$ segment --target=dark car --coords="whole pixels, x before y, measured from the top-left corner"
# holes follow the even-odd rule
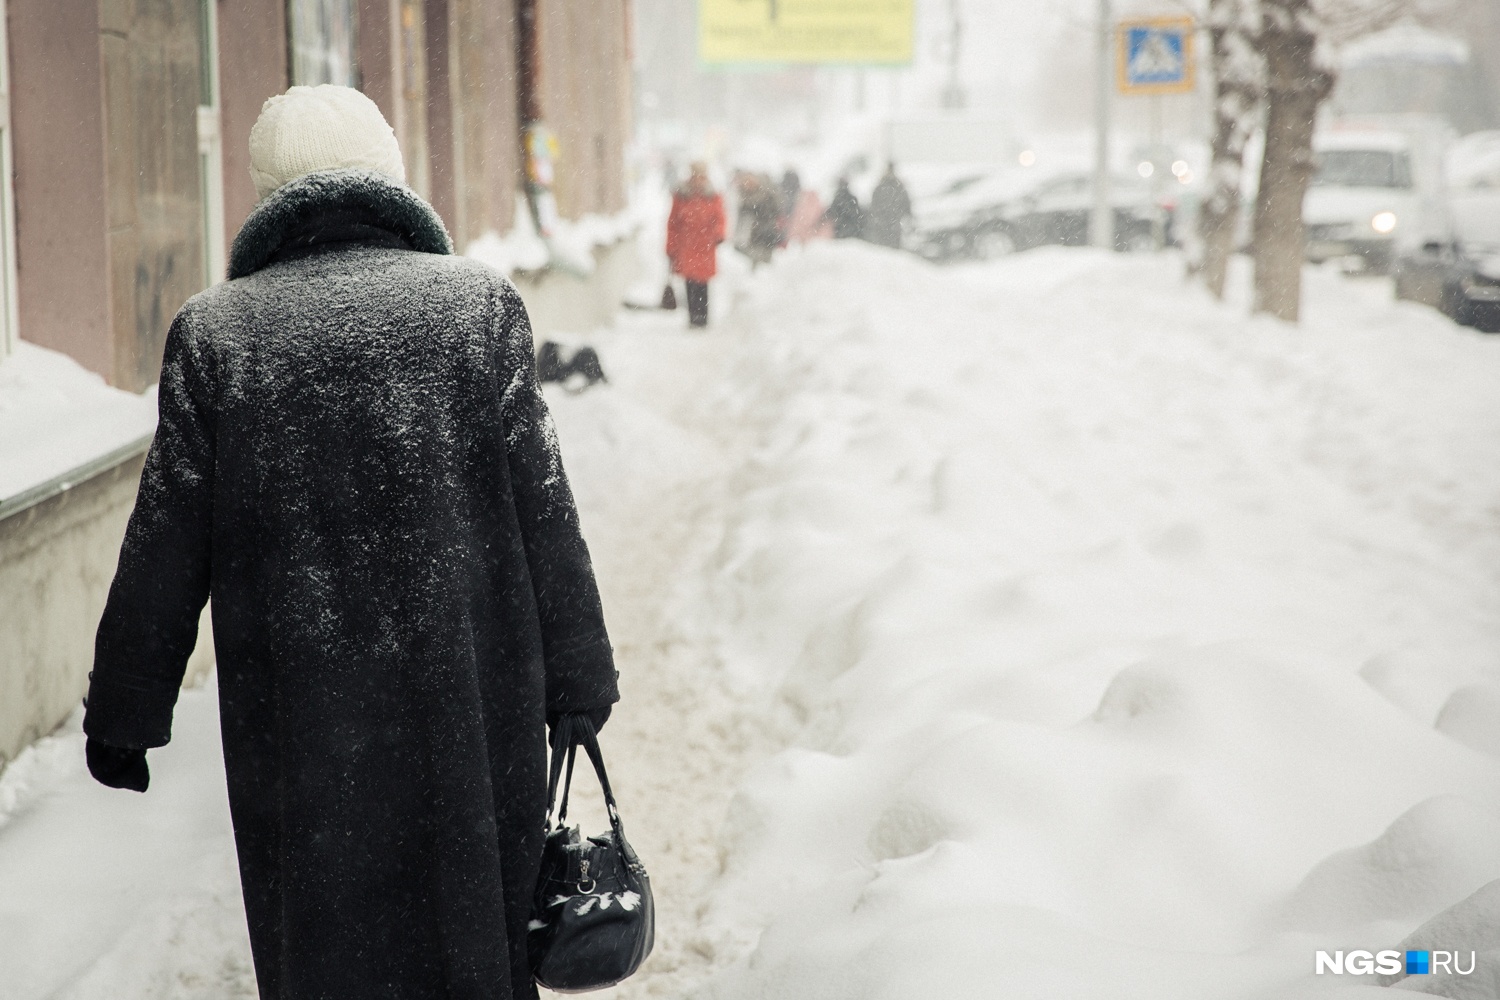
[[[913,203],[913,234],[906,244],[930,260],[985,259],[1014,251],[1016,247],[999,219],[1005,208],[1029,189],[1028,178],[1014,170],[962,174],[931,194],[918,194]]]
[[[1046,245],[1086,246],[1093,199],[1093,177],[1087,173],[1062,174],[1018,189],[1015,185],[991,198],[984,198],[986,185],[976,183],[970,191],[956,192],[942,203],[942,210],[925,212],[918,206],[918,248],[923,255],[936,260],[963,258],[981,259]],[[1119,175],[1111,179],[1111,199],[1115,217],[1115,249],[1142,250],[1155,248],[1158,225],[1167,244],[1172,241],[1172,209],[1154,202],[1149,184],[1138,177]]]
[[[1500,332],[1500,190],[1477,190],[1464,192],[1450,199],[1452,239],[1429,242],[1399,254],[1393,270],[1396,297],[1431,305],[1463,325],[1472,326],[1486,332]]]

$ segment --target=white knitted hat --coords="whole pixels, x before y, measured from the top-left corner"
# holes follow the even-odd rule
[[[285,183],[315,171],[342,168],[358,168],[381,172],[404,184],[406,176],[397,139],[375,103],[362,93],[349,87],[326,84],[311,87],[298,85],[266,101],[249,137],[250,173],[261,200]]]

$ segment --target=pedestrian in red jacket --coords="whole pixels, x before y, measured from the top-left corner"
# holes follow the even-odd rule
[[[726,237],[726,221],[722,197],[712,189],[706,163],[694,162],[688,181],[674,195],[667,228],[666,251],[673,273],[682,275],[685,281],[690,325],[696,327],[706,326],[708,319],[708,282],[717,272],[717,247]]]

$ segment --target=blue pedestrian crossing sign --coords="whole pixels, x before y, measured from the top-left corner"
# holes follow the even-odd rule
[[[1194,47],[1195,27],[1192,18],[1174,17],[1127,21],[1119,24],[1117,31],[1117,81],[1120,92],[1126,94],[1158,94],[1191,92],[1195,85]]]

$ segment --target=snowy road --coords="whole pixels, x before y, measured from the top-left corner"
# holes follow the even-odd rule
[[[1310,977],[1314,949],[1386,947],[1500,875],[1500,343],[1390,300],[1384,285],[1313,274],[1303,328],[1249,321],[1182,285],[1175,260],[1046,250],[983,266],[942,269],[861,245],[791,253],[754,279],[734,272],[717,292],[725,307],[709,334],[686,334],[680,316],[632,314],[594,337],[613,384],[576,396],[549,394],[606,600],[626,699],[604,735],[628,830],[651,870],[660,906],[658,948],[645,974],[613,995],[742,998],[1251,998],[1355,986]],[[142,798],[107,792],[87,780],[76,731],[54,736],[0,782],[0,1000],[189,1000],[252,997],[208,690],[185,696],[175,745],[153,755],[153,792]],[[1481,897],[1439,947],[1500,948],[1500,906]],[[1464,985],[1500,996],[1499,952]]]

